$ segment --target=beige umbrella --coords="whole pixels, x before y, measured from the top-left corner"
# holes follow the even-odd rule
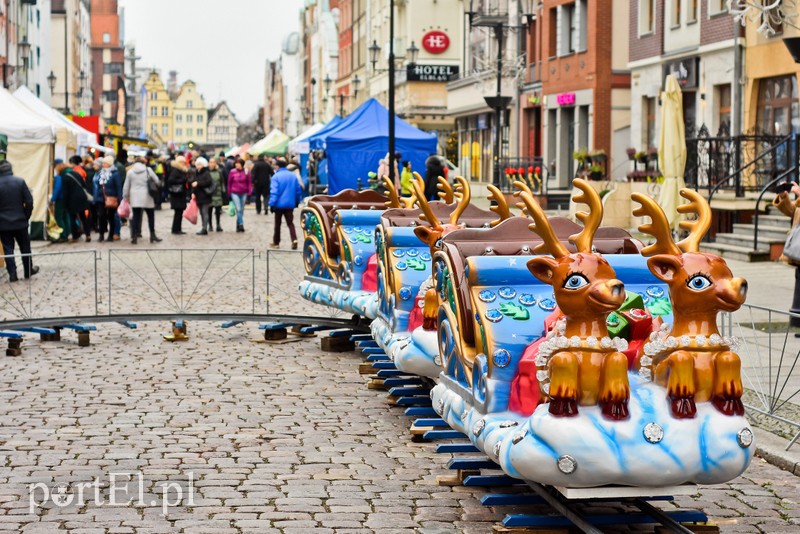
[[[666,77],[665,89],[661,94],[661,121],[659,135],[659,146],[658,155],[660,170],[665,179],[657,202],[663,209],[671,226],[677,230],[680,217],[676,208],[682,203],[678,191],[686,185],[683,178],[687,154],[686,151],[685,128],[683,115],[682,92],[676,79],[672,74]]]

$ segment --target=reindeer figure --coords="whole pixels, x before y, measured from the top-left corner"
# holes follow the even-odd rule
[[[640,226],[639,230],[656,238],[656,242],[642,250],[643,255],[649,256],[648,267],[654,275],[668,285],[672,304],[674,321],[670,333],[653,334],[640,359],[640,374],[646,377],[653,376],[655,383],[666,387],[672,413],[677,418],[693,418],[696,414],[696,402],[710,401],[724,415],[743,415],[741,365],[739,357],[729,349],[735,347],[736,339],[722,338],[717,328],[717,315],[719,311],[732,312],[740,308],[746,299],[747,283],[743,278],[734,278],[725,261],[716,255],[699,251],[700,242],[711,225],[711,210],[706,200],[694,190],[682,189],[679,194],[691,202],[677,207],[679,213],[697,213],[696,221],[681,221],[681,228],[690,232],[684,240],[675,243],[672,237],[670,226],[662,209],[653,199],[641,194],[633,194],[632,199],[642,205],[632,213],[636,216],[650,216],[651,223]]]
[[[409,197],[400,197],[393,181],[387,176],[382,176],[383,184],[387,192],[387,195],[389,199],[386,203],[386,208],[411,208],[417,200],[413,194]]]
[[[543,243],[535,248],[537,255],[550,253],[553,257],[539,256],[528,261],[527,266],[531,273],[544,283],[552,285],[556,301],[565,318],[547,340],[540,345],[537,363],[548,379],[541,379],[542,388],[550,397],[549,412],[555,416],[568,417],[578,415],[578,405],[585,406],[600,405],[603,416],[613,420],[628,419],[628,401],[630,394],[627,372],[628,359],[621,351],[627,349],[627,341],[618,338],[610,339],[606,324],[607,315],[621,306],[625,298],[624,284],[616,278],[615,271],[603,257],[592,252],[592,240],[602,218],[602,206],[600,196],[585,180],[575,179],[573,184],[583,192],[574,198],[574,202],[588,204],[589,211],[575,214],[585,226],[580,233],[569,237],[578,252],[570,254],[567,249],[558,239],[538,203],[528,191],[522,190],[520,197],[527,213],[535,222],[529,227],[542,238]]]

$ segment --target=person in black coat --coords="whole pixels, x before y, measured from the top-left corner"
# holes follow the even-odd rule
[[[187,190],[187,176],[188,170],[185,157],[179,155],[171,164],[171,168],[167,180],[167,188],[169,192],[170,200],[170,207],[174,212],[172,228],[172,234],[179,235],[186,233],[181,230],[183,212],[187,206],[186,196]]]
[[[444,169],[440,158],[436,154],[432,154],[425,160],[425,165],[426,169],[425,174],[425,195],[428,201],[438,200],[438,191],[437,187],[438,183],[438,178],[444,176]]]
[[[14,176],[12,166],[5,158],[6,151],[4,139],[0,139],[0,240],[5,258],[5,262],[10,282],[14,282],[18,280],[16,264],[13,256],[15,243],[19,246],[22,258],[24,277],[29,278],[38,272],[38,267],[32,267],[30,239],[28,231],[28,221],[33,211],[33,199],[30,191],[23,179]]]
[[[266,160],[265,156],[261,153],[255,163],[252,172],[252,176],[254,187],[255,202],[257,214],[261,214],[262,202],[262,198],[264,201],[264,213],[267,214],[268,210],[268,199],[270,192],[270,181],[274,171],[272,167]]]
[[[81,157],[76,155],[70,158],[70,167],[65,173],[62,183],[62,198],[72,234],[72,242],[77,241],[83,232],[87,242],[91,240],[91,228],[86,213],[91,206],[83,176],[84,172],[81,166],[82,161]]]
[[[196,175],[191,184],[192,188],[201,218],[202,226],[196,235],[207,235],[210,224],[210,212],[209,208],[212,201],[213,189],[217,185],[213,181],[208,168],[208,162],[205,157],[200,157],[195,160]]]

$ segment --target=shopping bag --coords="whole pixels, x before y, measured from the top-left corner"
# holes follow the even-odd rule
[[[55,241],[60,239],[63,231],[61,227],[57,223],[55,215],[52,209],[50,209],[49,214],[47,226],[47,234],[51,240]]]
[[[198,207],[194,195],[192,195],[191,201],[183,213],[183,217],[192,224],[194,225],[197,223],[198,211]]]
[[[236,216],[236,207],[234,202],[230,200],[227,211],[228,215],[232,217]]]
[[[131,207],[128,200],[123,198],[118,207],[117,212],[118,216],[122,219],[129,219],[131,215]]]

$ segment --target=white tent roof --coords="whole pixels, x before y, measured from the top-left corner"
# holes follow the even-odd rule
[[[58,123],[72,131],[77,137],[78,145],[82,147],[93,147],[97,145],[97,136],[69,119],[61,113],[48,105],[31,92],[27,87],[23,86],[14,91],[13,96],[15,97],[37,113],[49,119]]]
[[[302,134],[291,140],[288,146],[291,153],[308,153],[310,148],[308,142],[308,138],[312,136],[324,127],[324,123],[319,122],[306,129]]]
[[[55,130],[52,122],[32,110],[15,97],[5,88],[0,88],[0,133],[7,135],[10,143],[26,143],[49,144],[55,142]]]

